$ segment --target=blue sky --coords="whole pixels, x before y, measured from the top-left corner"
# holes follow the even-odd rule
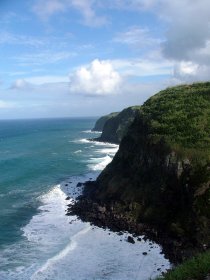
[[[92,0],[9,0],[0,0],[0,7],[0,119],[81,116],[98,116],[133,105],[142,104],[147,98],[163,88],[177,84],[208,80],[210,72],[210,2],[206,0],[199,1],[183,0]]]

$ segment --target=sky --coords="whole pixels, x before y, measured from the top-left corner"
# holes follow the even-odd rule
[[[75,0],[0,0],[0,119],[94,116],[99,116],[134,105],[140,105],[149,97],[164,88],[179,84],[210,80],[210,0]]]

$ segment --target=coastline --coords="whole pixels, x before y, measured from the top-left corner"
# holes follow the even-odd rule
[[[95,180],[77,183],[83,187],[82,192],[75,203],[69,205],[65,215],[76,215],[82,222],[90,222],[90,224],[104,229],[108,229],[120,235],[127,231],[130,235],[128,242],[135,243],[134,238],[138,238],[139,236],[143,236],[144,240],[148,240],[159,244],[162,248],[162,252],[170,261],[174,265],[181,263],[193,255],[200,252],[205,251],[205,248],[198,247],[197,244],[190,243],[186,238],[179,238],[179,239],[169,235],[163,228],[139,222],[130,215],[130,211],[135,210],[135,206],[131,202],[126,203],[122,201],[102,201],[96,200],[92,194],[93,189],[97,189],[96,176]],[[87,139],[87,141],[96,142],[103,142],[100,138]],[[111,145],[115,145],[116,144],[107,142]],[[143,238],[141,237],[139,241]]]
[[[66,215],[76,215],[81,221],[86,222],[90,222],[91,225],[106,229],[121,235],[126,232],[129,233],[129,237],[126,241],[131,243],[135,243],[136,241],[147,240],[150,242],[154,242],[161,246],[162,250],[161,254],[164,254],[166,258],[168,258],[173,265],[176,265],[180,263],[185,259],[189,258],[194,250],[195,249],[184,242],[187,240],[179,240],[173,239],[167,235],[164,231],[143,223],[139,223],[129,217],[129,212],[128,205],[120,205],[119,202],[112,202],[108,204],[102,204],[98,201],[93,200],[89,198],[85,190],[86,186],[90,187],[91,184],[94,184],[94,181],[92,182],[89,181],[82,184],[84,186],[84,190],[82,195],[78,197],[76,203],[69,205],[67,210]],[[120,212],[119,209],[122,210],[123,207],[125,212]]]

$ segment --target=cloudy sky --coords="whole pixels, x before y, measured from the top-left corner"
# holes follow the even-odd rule
[[[80,116],[98,116],[133,105],[142,104],[147,98],[163,88],[177,84],[209,80],[210,68],[210,0],[204,0],[61,0],[0,0],[0,119],[11,118],[26,118]]]

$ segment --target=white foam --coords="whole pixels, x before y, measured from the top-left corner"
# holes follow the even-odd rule
[[[75,250],[77,246],[77,241],[75,240],[78,236],[86,234],[91,228],[88,224],[83,224],[85,225],[84,229],[83,229],[77,233],[77,234],[72,237],[68,245],[62,250],[57,254],[51,258],[47,260],[47,262],[40,268],[34,273],[30,279],[33,280],[40,279],[40,276],[44,274],[47,270],[51,269],[59,261],[66,257],[70,252]]]
[[[97,164],[90,164],[88,165],[90,169],[95,171],[98,170],[103,170],[112,160],[112,158],[108,155],[104,156],[106,157],[100,158],[93,158],[92,160],[93,162],[97,162]]]
[[[118,148],[119,146],[119,145],[107,142],[103,142],[99,141],[89,140],[85,138],[81,139],[79,139],[71,141],[68,142],[82,143],[86,143],[86,144],[88,143],[93,145],[93,144],[97,146],[105,146],[109,147]]]
[[[98,134],[103,132],[101,131],[96,131],[90,130],[86,130],[81,132],[86,133]]]
[[[80,153],[82,153],[82,150],[78,150],[74,152],[75,154]]]
[[[116,147],[112,148],[106,148],[98,150],[95,151],[98,153],[107,154],[113,156],[115,155],[119,148],[120,147]]]
[[[55,280],[66,279],[75,280],[93,280],[118,280],[139,279],[144,280],[153,279],[170,267],[169,262],[160,254],[161,248],[157,245],[153,244],[152,249],[148,241],[135,242],[135,244],[131,244],[125,241],[128,235],[126,233],[122,236],[118,236],[117,234],[95,227],[90,230],[91,228],[89,224],[84,224],[84,229],[74,236],[69,244],[64,249],[41,266],[30,278],[32,280],[42,280],[46,279]],[[147,256],[143,255],[143,252],[147,252]],[[161,272],[157,270],[159,268]]]
[[[17,249],[18,247],[10,248],[10,252],[5,253],[5,257],[14,254],[14,258],[18,264],[14,270],[6,271],[0,271],[0,279],[3,280],[63,280],[118,280],[139,279],[143,280],[152,279],[170,267],[169,263],[160,252],[161,248],[154,243],[151,249],[149,242],[143,240],[140,242],[135,238],[136,243],[132,244],[125,241],[128,235],[127,233],[121,236],[99,228],[90,226],[90,223],[83,223],[74,216],[65,216],[66,205],[74,202],[78,195],[81,194],[83,188],[77,185],[78,182],[82,182],[96,178],[97,173],[90,173],[85,176],[73,177],[55,186],[47,193],[38,198],[43,204],[39,209],[40,212],[33,217],[27,226],[22,228],[26,240],[18,245],[21,251]],[[147,252],[146,257],[141,253]],[[66,201],[66,195],[70,197]],[[161,271],[156,270],[161,267]],[[93,161],[97,159],[92,158]],[[11,262],[11,256],[9,261]]]

